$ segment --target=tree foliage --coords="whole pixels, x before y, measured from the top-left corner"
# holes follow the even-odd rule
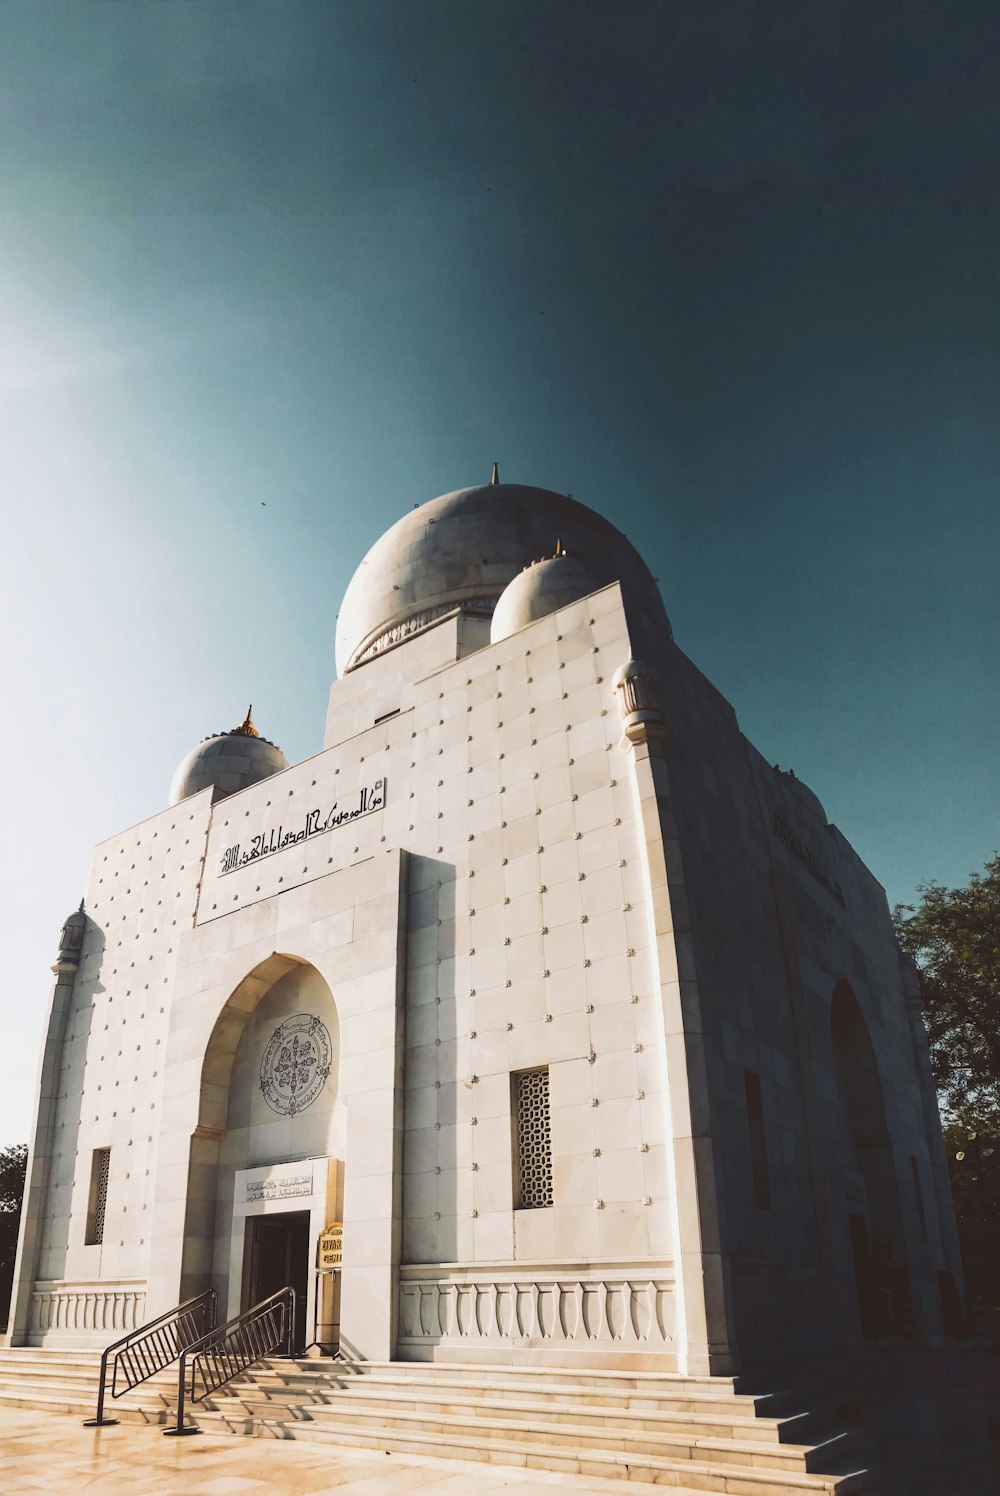
[[[932,882],[920,887],[917,906],[897,906],[893,916],[900,945],[913,957],[919,970],[923,1011],[929,1038],[931,1061],[943,1113],[945,1146],[972,1317],[994,1319],[1000,1311],[1000,858],[998,854],[963,888],[949,889]]]
[[[0,1149],[0,1326],[5,1323],[14,1269],[21,1205],[25,1182],[28,1148],[21,1143]]]
[[[18,1144],[0,1149],[0,1213],[19,1212],[24,1188],[28,1150],[25,1144]]]
[[[951,1123],[942,1129],[968,1292],[968,1305],[973,1323],[979,1329],[988,1328],[993,1334],[1000,1330],[1000,1143],[993,1134]]]
[[[919,904],[897,906],[894,917],[899,943],[917,962],[934,1076],[946,1118],[972,1130],[1000,1133],[1000,855],[995,855],[966,887],[950,889],[933,882],[918,887]]]

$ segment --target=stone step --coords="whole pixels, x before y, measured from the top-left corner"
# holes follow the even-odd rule
[[[587,1408],[629,1409],[639,1415],[644,1412],[706,1413],[715,1416],[751,1418],[770,1409],[774,1400],[768,1395],[751,1396],[731,1394],[713,1398],[706,1393],[691,1398],[647,1389],[637,1392],[581,1387],[574,1381],[555,1380],[552,1375],[542,1383],[526,1381],[477,1385],[466,1380],[440,1377],[426,1380],[420,1373],[410,1378],[384,1377],[374,1374],[360,1377],[351,1372],[302,1370],[297,1363],[256,1366],[246,1374],[262,1389],[320,1394],[363,1393],[395,1401],[399,1396],[458,1397],[462,1400],[483,1398],[521,1400],[538,1396],[544,1399],[567,1397]]]
[[[387,1452],[431,1455],[503,1465],[645,1482],[681,1490],[722,1492],[729,1496],[804,1496],[808,1493],[820,1493],[824,1496],[859,1496],[872,1488],[866,1471],[852,1471],[837,1475],[822,1475],[749,1464],[743,1465],[673,1459],[666,1456],[615,1450],[568,1448],[557,1449],[547,1445],[527,1446],[518,1440],[498,1438],[484,1441],[479,1430],[461,1434],[433,1432],[365,1429],[352,1422],[324,1422],[322,1428],[311,1422],[273,1420],[246,1420],[246,1426],[232,1426],[223,1415],[199,1409],[196,1422],[207,1431],[227,1430],[264,1437],[303,1439],[331,1445],[381,1449]]]
[[[627,1371],[569,1366],[480,1363],[476,1362],[372,1361],[358,1362],[335,1358],[328,1362],[306,1359],[283,1361],[278,1358],[268,1358],[262,1364],[266,1366],[292,1365],[305,1369],[322,1365],[341,1368],[344,1372],[410,1382],[415,1377],[431,1382],[438,1378],[469,1381],[479,1385],[531,1379],[543,1385],[555,1377],[568,1377],[578,1387],[613,1388],[635,1391],[661,1386],[665,1395],[687,1388],[691,1396],[705,1391],[710,1395],[731,1395],[738,1390],[736,1378],[651,1371]]]
[[[213,1406],[244,1417],[304,1418],[334,1414],[345,1417],[357,1410],[360,1416],[390,1419],[398,1410],[427,1419],[462,1416],[467,1421],[485,1417],[514,1429],[524,1422],[546,1421],[554,1425],[567,1422],[599,1432],[612,1430],[621,1423],[631,1430],[652,1430],[686,1435],[759,1438],[763,1442],[779,1442],[773,1432],[765,1428],[759,1431],[752,1425],[681,1415],[667,1415],[663,1418],[646,1420],[632,1418],[627,1414],[591,1417],[583,1409],[552,1406],[477,1403],[470,1408],[454,1402],[438,1402],[432,1399],[354,1399],[351,1394],[336,1393],[304,1399],[297,1395],[261,1394],[234,1384],[213,1396]]]
[[[0,1362],[0,1382],[9,1383],[15,1381],[28,1380],[42,1382],[57,1380],[68,1385],[92,1387],[96,1390],[99,1383],[99,1368],[81,1368],[73,1366],[47,1368],[35,1365],[13,1366]],[[169,1374],[171,1370],[169,1366],[153,1374],[152,1381]],[[175,1380],[177,1375],[175,1362],[172,1372]],[[111,1379],[110,1367],[107,1380]]]
[[[678,1373],[585,1369],[563,1366],[497,1366],[487,1363],[376,1362],[356,1363],[336,1358],[329,1362],[273,1360],[260,1363],[260,1368],[342,1367],[345,1374],[396,1386],[420,1381],[421,1385],[471,1385],[488,1387],[495,1396],[507,1385],[514,1384],[522,1391],[532,1382],[547,1391],[555,1379],[569,1380],[574,1396],[619,1396],[623,1391],[637,1397],[654,1397],[659,1405],[697,1411],[707,1399],[713,1406],[721,1402],[775,1417],[799,1415],[809,1409],[841,1410],[858,1400],[845,1395],[841,1384],[814,1382],[793,1387],[760,1389],[756,1379],[747,1377],[699,1376]]]
[[[96,1391],[99,1379],[97,1370],[85,1370],[73,1367],[43,1368],[35,1366],[13,1367],[0,1363],[0,1385],[15,1385],[29,1383],[43,1385],[57,1382],[61,1385],[87,1389],[92,1388]]]
[[[538,1411],[514,1424],[484,1416],[451,1416],[438,1410],[411,1412],[404,1409],[342,1409],[338,1403],[293,1408],[285,1422],[311,1422],[324,1427],[349,1421],[354,1428],[370,1430],[375,1437],[416,1432],[436,1437],[453,1436],[490,1442],[515,1440],[520,1448],[546,1448],[562,1451],[599,1450],[658,1456],[675,1461],[704,1461],[802,1472],[833,1463],[847,1452],[850,1436],[843,1434],[815,1446],[733,1437],[679,1434],[669,1430],[637,1428],[622,1419],[614,1427],[599,1427],[570,1422],[553,1423]],[[267,1413],[239,1401],[228,1405],[238,1421],[267,1421]],[[228,1400],[216,1396],[211,1406],[225,1416]]]
[[[40,1348],[0,1348],[0,1365],[14,1364],[19,1365],[74,1366],[82,1368],[94,1367],[95,1373],[100,1367],[101,1351],[69,1350],[51,1350]]]
[[[72,1389],[63,1390],[57,1386],[43,1390],[38,1388],[0,1389],[0,1406],[42,1411],[66,1413],[76,1415],[82,1420],[94,1416],[96,1408],[96,1388],[93,1396],[84,1397]],[[151,1398],[128,1401],[121,1399],[105,1406],[105,1416],[122,1421],[132,1421],[148,1423],[162,1423],[172,1418],[176,1400],[176,1395],[170,1398]]]
[[[304,1390],[294,1382],[262,1385],[251,1376],[229,1384],[228,1399],[239,1405],[249,1417],[286,1416],[278,1410],[302,1409],[298,1416],[308,1417],[313,1407],[334,1407],[342,1414],[355,1410],[389,1416],[397,1410],[434,1416],[438,1413],[451,1417],[461,1414],[468,1418],[489,1417],[496,1422],[515,1423],[526,1418],[551,1424],[567,1423],[599,1430],[658,1431],[707,1437],[744,1438],[762,1442],[801,1442],[800,1436],[813,1420],[808,1413],[782,1420],[734,1415],[732,1411],[694,1413],[660,1409],[600,1406],[592,1407],[578,1400],[561,1401],[554,1388],[550,1397],[493,1397],[486,1393],[462,1396],[419,1388],[392,1396],[383,1390],[315,1386]],[[216,1394],[213,1404],[222,1407],[224,1394]]]
[[[82,1378],[69,1373],[60,1373],[47,1376],[27,1371],[14,1374],[0,1369],[0,1386],[9,1387],[31,1386],[40,1388],[57,1386],[84,1395],[97,1394],[99,1382],[97,1377]],[[128,1396],[144,1387],[168,1387],[172,1384],[177,1385],[177,1368],[167,1368],[131,1389],[124,1390],[120,1395]],[[111,1396],[109,1377],[106,1395]]]
[[[95,1414],[98,1393],[100,1356],[90,1356],[84,1365],[77,1357],[67,1358],[38,1350],[8,1352],[0,1357],[0,1405],[49,1411],[64,1411],[86,1418]],[[130,1421],[161,1422],[176,1403],[177,1367],[167,1367],[146,1381],[114,1398],[106,1393],[105,1416]]]
[[[672,1413],[700,1415],[725,1419],[737,1418],[787,1421],[793,1418],[809,1419],[816,1425],[821,1413],[828,1419],[834,1412],[843,1414],[843,1401],[811,1404],[799,1394],[787,1391],[734,1394],[726,1388],[721,1398],[706,1391],[690,1398],[647,1388],[637,1392],[579,1386],[565,1370],[557,1381],[552,1374],[544,1379],[480,1384],[444,1376],[427,1379],[418,1373],[411,1377],[371,1375],[360,1377],[351,1372],[338,1372],[335,1363],[326,1363],[329,1370],[304,1370],[299,1363],[281,1362],[268,1364],[261,1362],[244,1374],[271,1395],[293,1390],[312,1395],[327,1395],[330,1391],[384,1398],[394,1403],[401,1397],[433,1397],[443,1400],[533,1400],[567,1400],[587,1410],[627,1410],[638,1417]]]

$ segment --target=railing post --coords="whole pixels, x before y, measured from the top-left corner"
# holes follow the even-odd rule
[[[184,1417],[186,1374],[186,1362],[187,1350],[181,1353],[179,1371],[177,1412],[177,1420],[175,1425],[164,1428],[163,1434],[173,1436],[188,1436],[200,1434],[202,1430],[197,1426],[189,1423],[185,1426]]]
[[[104,1418],[103,1413],[105,1394],[107,1368],[109,1348],[102,1353],[96,1414],[93,1419],[84,1420],[83,1427],[100,1427],[117,1425],[119,1421],[115,1418]]]

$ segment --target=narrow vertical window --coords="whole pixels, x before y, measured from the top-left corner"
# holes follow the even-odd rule
[[[751,1070],[745,1070],[744,1074],[752,1175],[755,1205],[761,1209],[771,1209],[771,1204],[760,1076]]]
[[[512,1074],[512,1109],[514,1128],[514,1151],[515,1169],[514,1190],[515,1208],[524,1209],[547,1207],[553,1204],[552,1160],[548,1068],[542,1068]]]
[[[914,1156],[910,1156],[911,1168],[919,1223],[922,1241],[927,1241],[928,1237],[926,1214],[920,1175],[919,1160]]]
[[[85,1240],[86,1245],[102,1244],[103,1240],[110,1164],[110,1148],[94,1149],[92,1157],[92,1166]]]

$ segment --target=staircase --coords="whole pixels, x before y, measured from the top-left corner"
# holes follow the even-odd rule
[[[828,1433],[835,1422],[843,1430],[845,1406],[827,1405],[825,1412],[803,1411],[803,1399],[788,1394],[750,1395],[736,1391],[733,1378],[550,1368],[268,1359],[236,1378],[191,1411],[204,1432],[312,1441],[338,1446],[522,1467],[669,1486],[679,1496],[710,1490],[740,1496],[849,1496],[874,1489],[854,1433]],[[98,1352],[0,1348],[0,1405],[92,1416],[96,1400],[100,1357]],[[175,1365],[106,1406],[109,1417],[161,1426],[173,1421],[177,1389]]]
[[[609,1491],[612,1479],[671,1487],[675,1496],[715,1490],[741,1496],[792,1496],[796,1493],[861,1496],[993,1496],[999,1488],[996,1462],[941,1441],[931,1407],[918,1411],[884,1366],[874,1379],[858,1369],[857,1386],[866,1390],[851,1398],[820,1383],[799,1381],[794,1392],[749,1393],[735,1379],[670,1374],[464,1364],[370,1363],[267,1357],[188,1410],[204,1432],[309,1441],[343,1447],[573,1473],[596,1483],[580,1489]],[[0,1405],[92,1418],[97,1398],[100,1353],[94,1350],[0,1349]],[[163,1427],[174,1422],[177,1399],[176,1363],[105,1406],[108,1417]]]
[[[339,1446],[475,1461],[666,1485],[680,1493],[714,1491],[741,1496],[790,1496],[814,1492],[842,1496],[872,1488],[853,1455],[851,1434],[825,1435],[817,1415],[797,1410],[794,1400],[738,1394],[733,1379],[523,1367],[270,1360],[259,1363],[195,1411],[202,1429],[261,1437],[304,1439]]]
[[[14,1407],[78,1415],[81,1420],[93,1417],[97,1400],[101,1352],[88,1350],[54,1350],[34,1348],[0,1348],[0,1407]],[[142,1385],[114,1400],[108,1396],[105,1411],[108,1418],[157,1424],[169,1422],[176,1404],[177,1370],[174,1366],[156,1374]]]
[[[595,1483],[580,1489],[608,1491],[612,1480],[630,1480],[630,1490],[667,1486],[678,1496],[715,1491],[741,1496],[790,1496],[823,1493],[832,1496],[991,1496],[999,1489],[996,1462],[965,1461],[960,1450],[938,1448],[932,1427],[906,1406],[895,1409],[885,1375],[858,1397],[846,1398],[819,1384],[800,1384],[795,1392],[750,1394],[731,1378],[526,1367],[292,1360],[265,1358],[188,1411],[206,1433],[314,1441],[342,1447],[574,1473]],[[101,1356],[95,1350],[0,1349],[0,1408],[7,1406],[93,1417]],[[178,1370],[174,1364],[105,1407],[109,1417],[162,1427],[175,1421]]]

